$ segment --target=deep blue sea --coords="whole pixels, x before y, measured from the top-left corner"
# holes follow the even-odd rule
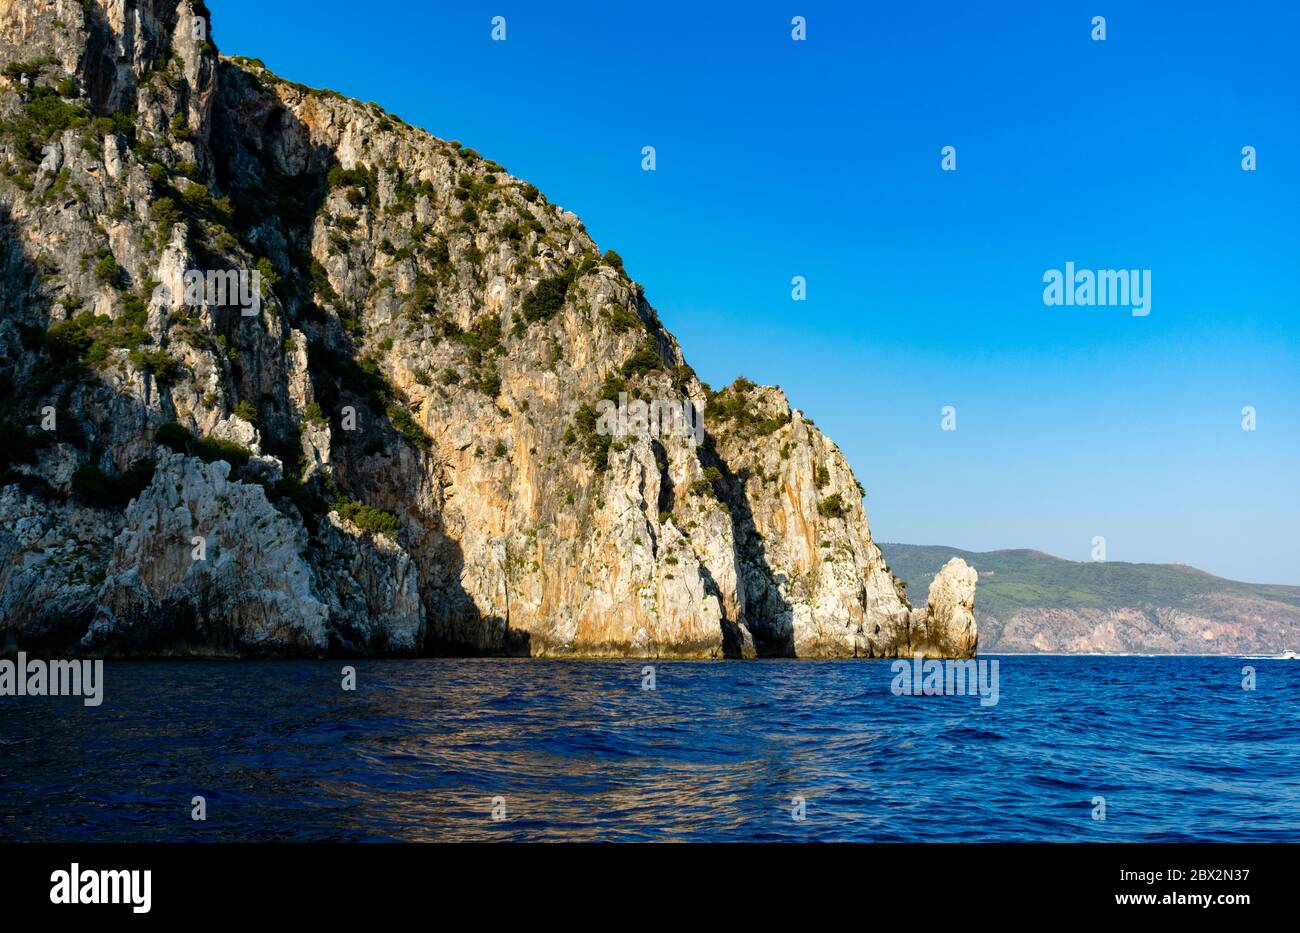
[[[999,702],[987,707],[971,696],[895,696],[889,661],[643,662],[448,660],[288,662],[107,662],[105,703],[93,710],[70,698],[0,698],[0,841],[817,840],[872,841],[1300,841],[1300,662],[1222,658],[985,657],[999,661]],[[357,690],[341,690],[343,665],[357,668]],[[207,798],[207,821],[191,820],[193,796]],[[1256,690],[1242,690],[1242,667],[1257,671]],[[642,668],[655,664],[655,690],[644,690]],[[1098,796],[1105,798],[1105,820],[1093,819]]]

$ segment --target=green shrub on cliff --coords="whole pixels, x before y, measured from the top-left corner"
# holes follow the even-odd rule
[[[448,335],[453,339],[475,350],[480,354],[490,352],[500,345],[502,338],[502,329],[500,319],[495,313],[489,313],[481,316],[474,321],[467,331],[452,332],[448,327]]]
[[[100,248],[93,254],[95,261],[93,273],[99,283],[105,285],[112,285],[118,280],[121,270],[112,253],[105,248]]]
[[[192,433],[177,422],[168,422],[160,426],[154,437],[154,441],[178,453],[187,453],[190,445],[194,440]]]
[[[46,335],[46,344],[52,355],[59,359],[74,361],[83,359],[94,343],[96,326],[100,320],[107,322],[107,318],[98,318],[91,312],[87,311],[70,320],[58,322],[51,326]]]
[[[645,323],[637,313],[621,305],[608,305],[601,309],[601,316],[618,330],[622,331],[645,328]]]
[[[648,343],[646,347],[641,349],[625,360],[621,367],[622,374],[629,379],[654,371],[658,371],[664,369],[662,360],[652,343]]]
[[[252,456],[252,451],[235,442],[215,437],[206,437],[195,443],[193,454],[208,463],[223,459],[235,469],[244,466]]]
[[[620,394],[626,392],[627,388],[626,381],[615,372],[611,371],[605,376],[599,396],[600,399],[614,402],[618,402]]]
[[[19,157],[30,164],[39,163],[43,156],[42,148],[52,137],[66,130],[86,126],[92,117],[85,107],[79,103],[68,104],[60,95],[56,88],[45,86],[39,86],[32,89],[28,98],[19,114],[0,125],[0,133],[12,138]],[[25,68],[32,63],[14,63]]]
[[[182,370],[180,362],[165,349],[142,350],[137,349],[130,351],[128,358],[134,367],[153,376],[159,385],[168,386],[174,385],[181,378]]]
[[[410,442],[418,448],[426,452],[432,449],[432,440],[405,406],[399,402],[393,401],[388,404],[385,410],[393,426]]]
[[[378,173],[362,165],[352,169],[344,169],[336,164],[327,173],[326,180],[329,188],[354,188],[359,190],[363,196],[355,198],[349,196],[350,202],[357,206],[362,203],[367,203],[373,211],[379,207],[378,188]]]
[[[818,514],[823,517],[828,518],[841,518],[845,516],[846,510],[843,504],[839,493],[835,493],[822,500],[817,506]]]
[[[558,275],[541,280],[525,297],[521,306],[525,318],[529,323],[548,320],[561,310],[566,300],[572,279],[566,275]]]
[[[400,529],[400,522],[394,514],[357,502],[346,497],[341,497],[333,503],[333,508],[340,516],[353,522],[364,531],[392,536]]]
[[[23,79],[34,80],[39,77],[45,68],[51,65],[57,64],[58,60],[55,56],[45,55],[29,61],[17,61],[6,65],[0,74],[12,80],[19,81]]]
[[[339,299],[330,282],[329,275],[323,264],[313,257],[310,262],[309,273],[313,293],[329,304],[337,304]]]
[[[315,401],[311,401],[304,409],[303,422],[306,425],[321,428],[325,427],[328,422],[319,403]]]
[[[148,486],[155,471],[156,463],[151,459],[142,459],[133,464],[119,476],[113,477],[106,474],[97,466],[90,464],[81,467],[72,475],[71,486],[73,495],[84,503],[95,507],[119,509],[124,507]]]
[[[108,360],[112,349],[134,350],[149,343],[151,339],[145,328],[147,310],[135,297],[129,295],[122,298],[124,313],[115,319],[85,311],[70,320],[54,323],[46,333],[46,346],[56,359],[68,362],[82,362],[95,367],[102,367]],[[150,367],[164,362],[159,356],[148,360]],[[143,367],[146,360],[140,359],[136,362]]]
[[[482,367],[475,382],[475,388],[487,396],[494,398],[500,394],[502,382],[500,373],[495,364],[489,362]]]
[[[164,248],[171,237],[171,232],[173,227],[185,219],[173,198],[163,196],[157,199],[150,205],[149,212],[150,219],[155,225],[155,238],[157,247]]]
[[[711,424],[727,427],[746,437],[754,436],[765,437],[790,423],[792,414],[787,410],[776,416],[766,417],[760,416],[755,410],[755,402],[751,400],[750,393],[757,388],[755,383],[742,376],[736,379],[732,385],[719,392],[707,394],[706,415]],[[789,451],[783,448],[783,459]]]
[[[576,438],[580,440],[583,449],[589,460],[597,472],[603,473],[608,468],[608,456],[613,440],[611,435],[598,432],[597,427],[599,418],[594,406],[586,403],[576,412],[574,426]]]

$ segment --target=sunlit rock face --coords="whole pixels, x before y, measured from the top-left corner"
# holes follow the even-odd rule
[[[973,583],[954,571],[936,582],[928,609],[913,609],[870,536],[859,484],[840,451],[775,389],[740,381],[716,393],[699,381],[616,254],[600,252],[578,219],[483,155],[409,126],[379,108],[281,80],[255,61],[219,57],[204,4],[171,0],[0,0],[0,314],[0,370],[6,415],[0,476],[0,651],[35,643],[54,650],[130,654],[294,655],[467,653],[595,657],[861,657],[974,652]]]
[[[935,576],[930,586],[925,620],[913,635],[913,647],[937,656],[950,657],[962,657],[974,655],[977,644],[977,630],[974,612],[976,587],[978,576],[976,570],[959,557],[953,557]]]

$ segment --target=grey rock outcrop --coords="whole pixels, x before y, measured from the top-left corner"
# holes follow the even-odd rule
[[[35,650],[59,650],[77,642],[95,613],[99,586],[111,547],[111,534],[98,511],[69,504],[53,505],[24,491],[13,483],[0,489],[0,652],[13,651],[20,645]]]
[[[81,643],[87,651],[129,650],[137,646],[157,652],[246,655],[325,653],[328,649],[361,653],[414,653],[418,648],[424,622],[411,561],[400,547],[383,537],[362,547],[363,531],[334,513],[316,541],[334,575],[323,581],[308,558],[309,539],[305,528],[272,507],[260,485],[229,481],[230,464],[172,454],[163,456],[149,486],[125,509],[125,528],[116,537],[107,577],[98,595],[98,612]]]

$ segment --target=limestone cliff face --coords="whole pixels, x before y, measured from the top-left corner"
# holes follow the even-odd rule
[[[963,657],[974,654],[977,642],[977,630],[974,610],[978,572],[959,557],[954,557],[936,574],[929,589],[926,618],[914,642],[931,653],[947,656]]]
[[[378,108],[283,81],[252,60],[219,58],[203,4],[184,0],[0,0],[0,389],[6,414],[0,460],[0,646],[145,654],[499,653],[576,656],[878,656],[974,653],[973,578],[946,567],[926,610],[912,608],[870,536],[859,486],[841,452],[776,390],[740,380],[718,393],[700,382],[615,253],[602,254],[576,218],[478,152],[416,130]],[[690,430],[690,413],[703,411],[703,432]]]

